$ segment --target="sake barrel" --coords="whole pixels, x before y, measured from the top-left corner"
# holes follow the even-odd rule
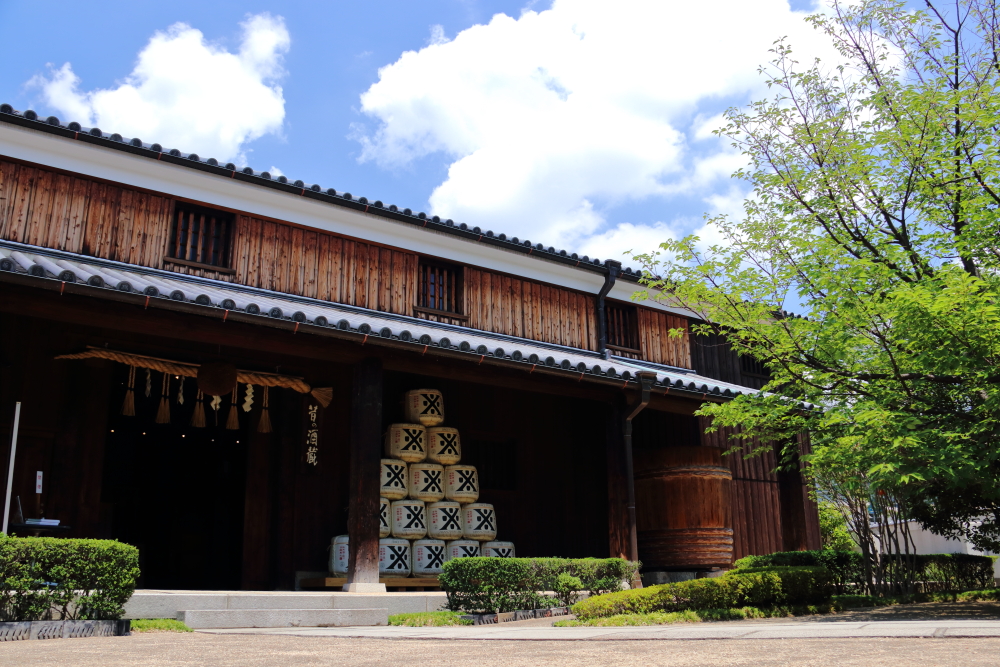
[[[425,502],[420,500],[398,500],[391,503],[391,517],[392,537],[409,540],[424,538],[427,533],[425,514]]]
[[[482,503],[472,503],[463,506],[462,510],[463,520],[463,536],[467,539],[482,541],[490,541],[495,539],[497,534],[497,526],[495,510],[492,504]]]
[[[514,558],[516,553],[513,542],[499,541],[490,541],[485,543],[481,547],[481,552],[483,557],[497,557]]]
[[[417,389],[406,392],[404,399],[404,411],[407,420],[427,426],[436,426],[444,422],[443,396],[440,391],[432,389]]]
[[[461,514],[461,507],[459,503],[451,501],[442,501],[429,504],[427,508],[428,536],[433,539],[450,540],[455,540],[463,537],[463,524]]]
[[[412,548],[412,572],[414,576],[431,576],[441,574],[444,561],[446,545],[444,541],[433,539],[421,539],[414,542]]]
[[[411,551],[410,542],[404,539],[392,538],[384,538],[379,540],[379,573],[383,576],[389,576],[404,577],[409,576],[411,568]]]
[[[396,459],[381,459],[381,467],[380,496],[392,500],[398,500],[406,498],[408,493],[407,484],[407,464],[403,461]]]
[[[479,542],[472,540],[461,539],[448,542],[446,548],[446,562],[456,558],[469,557],[477,557],[481,556]]]
[[[428,460],[444,465],[453,465],[459,463],[461,456],[461,447],[459,433],[457,429],[449,427],[433,427],[427,429],[426,444]]]
[[[348,571],[349,559],[349,544],[348,535],[341,535],[333,538],[331,545],[329,571],[336,575],[346,575]]]
[[[438,464],[424,462],[410,464],[408,472],[408,490],[410,498],[431,502],[441,501],[444,497],[444,467]]]
[[[391,503],[386,497],[380,497],[380,513],[379,536],[381,538],[389,537],[391,533],[390,512]]]
[[[390,425],[385,436],[384,445],[385,456],[411,463],[423,461],[426,457],[425,440],[425,428],[419,424],[400,423]]]
[[[645,569],[699,569],[730,566],[733,552],[733,535],[731,515],[731,492],[732,476],[730,470],[722,461],[722,450],[714,447],[678,446],[635,451],[634,470],[639,558]]]
[[[455,465],[445,467],[445,497],[449,500],[464,503],[474,503],[479,498],[479,486],[477,470],[474,466],[466,465]]]

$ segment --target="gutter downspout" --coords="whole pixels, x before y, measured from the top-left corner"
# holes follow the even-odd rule
[[[627,505],[629,528],[629,559],[634,562],[638,562],[638,552],[633,460],[632,437],[632,421],[639,413],[643,411],[650,401],[652,386],[656,379],[655,371],[639,371],[636,376],[640,384],[640,392],[639,399],[631,413],[624,420],[624,438],[626,461]]]
[[[603,358],[608,359],[607,348],[607,330],[606,315],[604,299],[614,285],[621,270],[621,262],[614,260],[606,260],[605,265],[608,269],[603,286],[597,295],[596,304],[598,331],[598,352]]]

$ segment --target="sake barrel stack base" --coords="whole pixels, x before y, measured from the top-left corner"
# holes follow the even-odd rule
[[[703,570],[732,565],[733,535],[731,515],[731,471],[722,461],[722,450],[711,447],[666,447],[653,450],[637,450],[634,457],[636,504],[639,557],[644,571],[661,570]]]

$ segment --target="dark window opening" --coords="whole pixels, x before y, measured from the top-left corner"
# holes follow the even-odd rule
[[[605,302],[607,340],[607,346],[615,351],[636,354],[641,354],[638,333],[638,316],[636,307],[631,305]]]
[[[233,215],[223,211],[183,204],[177,202],[172,223],[168,261],[229,269],[231,240],[234,224]]]
[[[441,313],[446,313],[462,315],[462,268],[457,266],[421,261],[419,267],[419,276],[417,300],[416,306],[420,309]]]
[[[751,375],[763,378],[769,378],[770,375],[767,369],[761,361],[751,356],[745,355],[739,355],[740,367],[742,373],[746,375]]]

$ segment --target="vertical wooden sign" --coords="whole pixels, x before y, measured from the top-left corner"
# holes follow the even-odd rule
[[[318,465],[318,455],[321,429],[322,427],[322,408],[318,402],[313,399],[311,395],[307,395],[304,403],[305,417],[304,421],[305,459],[306,464],[314,467]]]

